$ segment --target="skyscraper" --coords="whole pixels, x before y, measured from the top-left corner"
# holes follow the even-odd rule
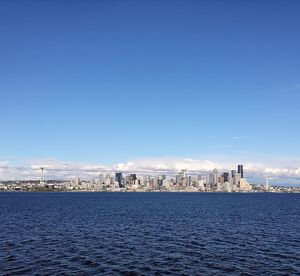
[[[241,179],[242,178],[244,177],[243,172],[243,165],[238,165],[238,173],[242,174],[241,175]]]
[[[130,181],[130,185],[135,185],[137,181],[137,177],[136,174],[130,174],[129,181]]]
[[[236,173],[236,171],[235,170],[231,170],[231,177],[233,178]]]
[[[228,182],[228,178],[229,174],[228,172],[224,172],[223,174],[224,180],[224,182]]]
[[[137,180],[137,178],[136,174],[130,174],[131,181],[135,182],[133,181]]]
[[[115,181],[117,181],[119,185],[119,188],[124,188],[124,179],[122,173],[116,173],[115,176]]]
[[[214,171],[212,172],[213,174],[213,184],[217,184],[218,182],[218,171],[216,168],[212,170]]]

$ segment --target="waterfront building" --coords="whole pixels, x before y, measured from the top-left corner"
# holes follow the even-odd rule
[[[239,191],[243,191],[246,192],[251,190],[252,188],[252,187],[247,181],[245,178],[241,178],[240,181],[239,187]]]
[[[201,191],[204,191],[205,189],[205,181],[203,180],[198,180],[198,186]]]
[[[231,183],[226,181],[223,185],[222,188],[223,188],[222,191],[227,192],[231,192],[232,191],[232,187]]]

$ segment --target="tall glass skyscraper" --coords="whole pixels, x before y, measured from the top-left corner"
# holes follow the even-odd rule
[[[117,181],[119,185],[119,188],[124,188],[124,179],[122,173],[116,173],[115,176],[115,181]]]
[[[242,174],[241,175],[241,179],[242,178],[244,177],[243,172],[243,165],[238,165],[238,173]]]

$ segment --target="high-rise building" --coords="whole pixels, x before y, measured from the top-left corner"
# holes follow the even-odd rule
[[[185,181],[186,179],[186,186],[191,186],[192,182],[192,177],[190,176],[186,176]]]
[[[151,186],[153,189],[157,189],[158,187],[158,182],[159,178],[155,176],[156,177],[151,177]]]
[[[130,174],[129,181],[129,185],[131,186],[136,184],[137,182],[137,178],[136,174]]]
[[[224,172],[223,174],[224,180],[224,182],[228,182],[228,178],[229,174],[228,172]]]
[[[139,176],[138,179],[139,186],[143,186],[142,187],[144,186],[144,181],[145,183],[144,178],[143,176]]]
[[[235,173],[234,178],[234,183],[233,181],[235,188],[236,189],[238,190],[240,187],[241,174],[239,173]]]
[[[130,174],[130,177],[134,182],[137,178],[136,174]]]
[[[207,179],[206,183],[210,185],[212,185],[214,182],[214,177],[213,173],[209,173],[207,177]]]
[[[119,185],[119,188],[124,188],[124,178],[122,174],[123,173],[116,173],[115,176],[115,181],[117,181]]]
[[[227,181],[232,189],[233,184],[233,180],[234,182],[232,175],[231,177],[231,173],[230,175],[229,173]]]
[[[213,184],[217,184],[218,182],[218,170],[215,168],[213,171]]]
[[[238,165],[238,173],[242,174],[241,175],[241,179],[242,178],[244,177],[243,172],[243,165]]]
[[[76,178],[72,181],[74,186],[74,187],[78,187],[81,183],[80,178]]]
[[[236,170],[231,170],[231,174],[232,178],[235,176],[236,172]]]
[[[157,187],[162,187],[163,185],[163,180],[158,178],[157,183]]]

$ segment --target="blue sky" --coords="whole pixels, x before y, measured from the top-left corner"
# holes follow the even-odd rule
[[[294,160],[298,161],[300,152],[300,106],[300,34],[300,1],[1,1],[0,6],[0,114],[1,136],[0,158],[4,160],[13,159],[56,158],[60,160],[92,162],[110,164],[140,158],[165,157],[202,159],[209,158],[217,162],[227,160],[243,162],[279,159],[292,164]]]

